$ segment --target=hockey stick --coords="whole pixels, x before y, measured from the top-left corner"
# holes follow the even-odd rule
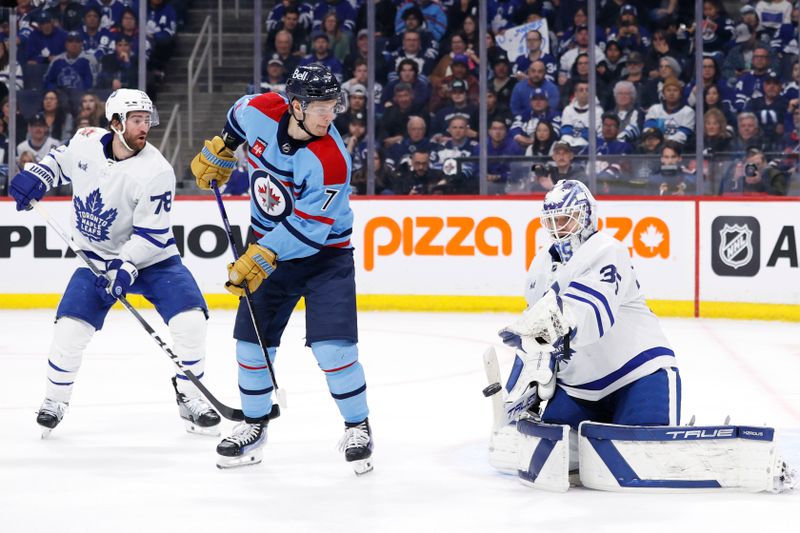
[[[278,405],[286,409],[286,397],[285,390],[278,387],[275,375],[274,367],[269,356],[268,348],[265,343],[259,330],[255,312],[252,300],[252,295],[247,285],[243,284],[245,298],[251,319],[251,322],[264,357],[269,374],[272,381]],[[212,180],[211,187],[214,192],[218,206],[228,239],[231,250],[235,260],[239,260],[239,254],[236,248],[231,227],[216,180]]]
[[[196,376],[182,364],[179,358],[166,344],[149,324],[133,306],[128,302],[126,298],[121,296],[118,300],[136,319],[145,330],[169,357],[175,365],[200,391],[205,397],[224,418],[234,421],[244,421],[244,415],[242,410],[232,408],[223,404],[213,396],[210,392]],[[86,264],[95,276],[108,278],[107,274],[100,270],[83,251],[74,246],[71,238],[50,215],[41,203],[34,200],[30,203],[61,238]]]

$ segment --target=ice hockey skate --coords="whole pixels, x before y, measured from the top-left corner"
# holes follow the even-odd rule
[[[259,464],[262,460],[262,449],[267,439],[267,420],[255,423],[242,422],[235,427],[233,433],[221,441],[217,447],[218,458],[216,467],[223,469]]]
[[[42,432],[42,438],[47,438],[55,427],[60,423],[68,409],[69,404],[65,402],[60,402],[46,398],[38,411],[36,420],[38,424],[44,428]]]
[[[220,436],[218,426],[221,420],[219,415],[205,400],[201,395],[190,397],[178,391],[176,378],[172,377],[172,382],[176,392],[176,400],[179,410],[179,414],[185,422],[187,432],[196,434],[214,436]]]
[[[357,424],[345,424],[345,432],[339,443],[339,449],[344,452],[346,461],[353,466],[356,475],[363,475],[373,470],[372,454],[373,444],[368,419],[366,419],[362,422]]]

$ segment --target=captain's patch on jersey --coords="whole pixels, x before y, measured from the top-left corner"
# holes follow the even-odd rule
[[[104,209],[105,206],[99,188],[88,194],[85,201],[75,194],[73,202],[75,212],[77,229],[90,241],[101,242],[109,239],[109,231],[113,223],[117,216],[117,208]]]
[[[282,220],[291,214],[292,210],[292,196],[286,187],[280,181],[261,169],[256,169],[251,176],[251,197],[260,214],[269,220],[276,221]]]

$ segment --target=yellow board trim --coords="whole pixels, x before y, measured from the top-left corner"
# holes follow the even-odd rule
[[[358,309],[362,311],[454,312],[521,312],[525,307],[524,297],[486,296],[408,295],[382,295],[370,294],[357,296]],[[800,305],[727,302],[700,302],[700,316],[710,318],[723,318],[792,321],[800,321]],[[0,309],[52,309],[56,307],[61,298],[61,294],[0,294]],[[657,316],[690,317],[694,315],[694,301],[648,300],[648,304]],[[239,300],[232,295],[220,294],[204,294],[206,301],[210,309],[237,309]],[[137,309],[153,309],[152,305],[139,295],[131,295],[129,300]],[[298,311],[304,309],[304,302],[302,298],[297,307]],[[118,303],[114,308],[122,308]]]

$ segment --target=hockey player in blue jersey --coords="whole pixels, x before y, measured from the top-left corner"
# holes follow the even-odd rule
[[[525,294],[528,306],[520,319],[499,332],[505,343],[517,347],[517,356],[506,388],[512,397],[535,381],[539,383],[540,397],[549,400],[541,416],[543,423],[569,425],[575,430],[583,420],[628,425],[675,425],[679,423],[680,401],[680,380],[674,353],[662,331],[658,319],[647,306],[625,245],[608,234],[598,231],[597,204],[587,187],[577,180],[559,181],[545,197],[541,220],[553,241],[552,246],[536,255],[530,267]],[[564,338],[569,335],[569,350],[564,350]]]
[[[117,298],[128,293],[141,294],[150,301],[168,326],[174,342],[174,351],[199,379],[203,376],[207,309],[203,296],[190,272],[182,263],[172,234],[171,215],[175,186],[174,171],[163,155],[147,141],[150,127],[159,124],[153,103],[146,93],[131,89],[120,89],[109,96],[105,108],[111,131],[100,128],[81,128],[68,143],[53,149],[37,163],[28,163],[12,180],[9,191],[16,201],[18,211],[29,208],[32,201],[39,201],[48,189],[71,182],[73,190],[72,234],[73,246],[83,251],[111,279],[97,277],[85,266],[75,270],[57,308],[53,340],[48,360],[46,397],[37,415],[37,423],[48,433],[60,423],[67,409],[82,360],[83,352],[96,331],[102,329],[106,316]],[[181,373],[173,379],[179,411],[190,432],[217,435],[220,417],[205,401],[196,387]],[[126,379],[121,374],[113,380]]]
[[[321,64],[299,66],[287,81],[285,97],[277,93],[243,96],[230,108],[222,134],[207,142],[191,164],[199,187],[209,189],[213,180],[222,186],[235,166],[234,150],[245,142],[250,178],[251,213],[250,244],[238,260],[230,265],[226,289],[241,297],[244,283],[250,289],[261,335],[273,360],[282,334],[299,298],[305,298],[307,344],[311,347],[345,423],[345,433],[339,445],[358,475],[372,470],[372,441],[369,424],[364,371],[358,360],[353,250],[350,241],[353,217],[349,204],[351,161],[338,131],[331,125],[337,114],[346,110],[346,97],[333,73]],[[234,331],[241,397],[245,421],[217,446],[218,466],[225,468],[261,462],[273,386],[244,300],[239,305]]]

